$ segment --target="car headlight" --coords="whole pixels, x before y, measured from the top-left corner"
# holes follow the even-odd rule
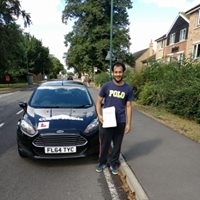
[[[99,124],[98,118],[97,118],[93,120],[86,128],[84,132],[85,133],[89,133],[97,129]]]
[[[37,132],[34,128],[34,127],[24,120],[21,120],[20,127],[20,128],[22,132],[23,133],[28,136],[31,137],[35,136],[37,133]]]

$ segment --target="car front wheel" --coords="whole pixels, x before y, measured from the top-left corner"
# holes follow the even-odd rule
[[[18,152],[19,156],[23,158],[27,157],[27,155],[26,154],[20,146],[20,145],[18,140],[17,149],[18,147]]]

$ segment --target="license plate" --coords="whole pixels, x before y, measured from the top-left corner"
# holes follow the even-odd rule
[[[64,153],[62,154],[67,153],[75,153],[76,151],[76,146],[65,146],[63,147],[57,146],[53,147],[45,147],[44,149],[46,154],[55,154]]]

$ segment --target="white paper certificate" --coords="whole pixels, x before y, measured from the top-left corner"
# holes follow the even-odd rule
[[[116,121],[115,108],[114,106],[105,108],[102,109],[103,119],[103,126],[102,126],[103,128],[116,127],[117,125]]]

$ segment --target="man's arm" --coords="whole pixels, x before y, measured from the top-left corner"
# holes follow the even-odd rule
[[[127,101],[126,106],[126,123],[125,130],[125,134],[129,133],[130,129],[131,131],[131,127],[132,113],[132,102],[131,101]]]
[[[98,117],[100,123],[103,124],[102,108],[102,105],[103,97],[98,96],[96,103],[96,109]]]

